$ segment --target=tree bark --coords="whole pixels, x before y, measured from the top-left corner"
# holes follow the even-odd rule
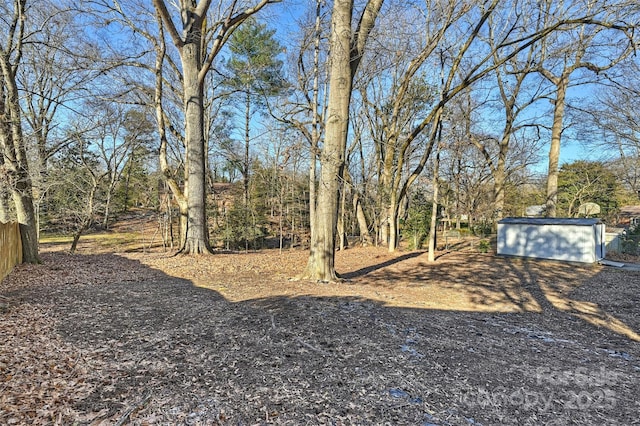
[[[361,58],[366,40],[382,4],[382,0],[372,0],[367,3],[353,40],[352,18],[353,0],[336,0],[333,6],[330,45],[331,56],[330,61],[329,92],[324,146],[320,156],[321,167],[316,208],[315,223],[307,266],[300,278],[324,281],[336,281],[339,277],[335,270],[335,256],[340,178],[344,167],[349,118],[349,108],[352,92],[353,78]]]
[[[0,180],[0,223],[9,223],[11,216],[11,207],[9,199],[10,195],[8,190],[9,186],[8,180],[4,176],[1,182]],[[0,168],[4,168],[4,151],[2,143],[0,143]],[[0,142],[4,139],[0,136]]]
[[[435,262],[435,253],[437,240],[436,236],[437,232],[437,222],[439,190],[439,179],[440,145],[438,142],[436,157],[434,163],[433,190],[433,198],[428,245],[428,262]]]
[[[199,31],[194,31],[180,50],[181,61],[183,68],[183,80],[185,120],[185,135],[187,174],[187,182],[186,193],[188,208],[188,215],[185,245],[180,250],[186,254],[198,254],[211,253],[209,241],[206,213],[206,188],[205,157],[206,153],[204,131],[204,124],[203,85],[199,78],[201,59],[200,45],[201,41]]]
[[[16,83],[15,66],[9,63],[9,56],[5,51],[0,56],[0,67],[2,75],[4,90],[0,99],[0,145],[10,181],[10,189],[16,212],[17,219],[20,224],[24,263],[40,263],[39,253],[37,223],[34,207],[32,183],[29,172],[25,143],[22,130],[22,120],[19,102],[18,88]]]
[[[361,244],[364,246],[371,244],[371,238],[370,234],[367,220],[362,204],[360,197],[357,191],[355,191],[352,200],[355,212],[358,225]]]
[[[564,75],[556,81],[556,97],[554,105],[554,109],[551,139],[548,161],[548,171],[546,201],[546,217],[556,217],[557,213],[558,186],[559,161],[561,137],[563,129],[563,122],[565,111],[565,101],[569,80],[568,75]]]
[[[256,4],[240,11],[235,8],[239,5],[233,2],[226,15],[214,24],[217,30],[208,32],[206,15],[211,6],[211,0],[189,1],[180,1],[180,10],[182,21],[182,32],[178,31],[164,0],[153,0],[160,26],[159,56],[164,57],[164,26],[178,51],[182,66],[183,97],[185,118],[186,178],[184,193],[186,197],[187,211],[185,239],[180,251],[186,254],[194,254],[211,253],[209,241],[206,211],[206,147],[204,111],[204,90],[205,78],[212,66],[213,61],[220,52],[232,32],[245,20],[256,13],[274,0],[259,0]],[[205,39],[207,33],[212,34],[208,48]],[[156,75],[159,71],[161,80],[161,69],[156,62]],[[181,223],[183,213],[181,204]]]

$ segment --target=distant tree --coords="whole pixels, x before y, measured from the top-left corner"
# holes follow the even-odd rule
[[[58,231],[69,232],[73,237],[69,252],[75,252],[81,236],[95,224],[99,213],[103,209],[105,196],[104,190],[108,183],[108,173],[105,169],[100,157],[95,151],[95,142],[89,132],[77,125],[75,132],[68,135],[69,139],[73,141],[66,150],[51,159],[51,169],[49,173],[49,180],[53,184],[49,190],[48,223]]]
[[[640,58],[634,56],[615,71],[607,74],[607,80],[598,91],[596,96],[597,102],[586,107],[580,109],[581,125],[577,137],[586,142],[587,146],[600,153],[606,153],[610,159],[612,168],[620,180],[628,189],[634,193],[636,198],[640,198]]]
[[[233,32],[244,21],[275,0],[258,0],[254,3],[240,2],[227,3],[220,1],[218,6],[213,6],[212,0],[199,0],[181,1],[177,10],[169,9],[167,0],[152,0],[165,29],[179,55],[182,69],[182,83],[184,107],[184,121],[187,177],[186,182],[189,188],[186,192],[188,215],[188,223],[182,251],[187,254],[210,253],[206,208],[206,155],[205,114],[204,101],[206,77],[213,67],[213,63]],[[219,12],[219,16],[213,16],[215,11]],[[209,20],[206,14],[212,14]]]
[[[548,162],[546,213],[547,217],[555,217],[558,192],[558,170],[561,142],[564,126],[565,112],[567,104],[567,92],[578,71],[592,72],[596,77],[587,78],[583,75],[580,80],[583,84],[589,80],[594,81],[599,74],[612,68],[621,62],[636,50],[637,42],[634,38],[634,29],[632,25],[627,24],[631,8],[635,8],[637,14],[637,3],[617,2],[613,3],[603,0],[597,0],[584,5],[580,12],[593,17],[566,27],[561,31],[555,32],[544,39],[541,45],[535,69],[553,85],[553,117]],[[563,4],[548,0],[539,3],[544,19],[557,19],[572,13],[571,9]]]
[[[310,233],[310,240],[314,239],[316,211],[318,161],[321,141],[324,133],[324,120],[327,100],[325,60],[327,53],[325,28],[330,26],[326,23],[325,0],[315,0],[313,12],[306,15],[300,23],[300,37],[296,44],[295,54],[290,61],[294,66],[292,73],[295,77],[292,83],[291,95],[280,109],[280,113],[272,113],[274,118],[296,132],[308,145],[308,181],[309,195],[308,214]]]
[[[407,213],[407,217],[403,224],[403,235],[408,239],[410,246],[414,249],[420,249],[430,226],[430,222],[432,205],[431,201],[423,189],[419,188],[410,196],[409,207]]]
[[[124,143],[127,148],[127,156],[118,180],[121,209],[124,213],[136,200],[140,201],[144,198],[149,198],[142,195],[149,190],[148,180],[149,170],[147,170],[147,162],[152,152],[151,147],[154,141],[156,128],[147,115],[140,111],[134,110],[128,110],[125,114],[123,125],[124,127]]]
[[[264,106],[267,97],[274,96],[283,90],[285,86],[282,68],[284,63],[278,57],[284,50],[274,37],[275,30],[268,29],[266,25],[258,22],[254,19],[248,19],[232,35],[228,43],[228,47],[231,54],[226,64],[229,77],[223,81],[223,85],[235,92],[230,96],[241,100],[238,107],[242,114],[244,146],[240,170],[243,177],[243,203],[246,217],[244,222],[253,229],[252,221],[248,219],[256,212],[251,210],[253,204],[250,199],[251,144],[252,138],[251,132],[254,113]],[[245,248],[248,249],[248,239],[245,239]],[[245,237],[251,233],[244,232]]]
[[[114,102],[92,101],[85,103],[85,110],[90,111],[94,122],[91,128],[87,132],[101,161],[104,168],[105,193],[104,208],[102,226],[108,229],[109,221],[112,215],[112,203],[115,191],[120,184],[127,171],[125,166],[132,156],[141,153],[140,149],[149,143],[155,129],[144,113],[133,109],[128,109],[125,105]]]
[[[619,184],[615,175],[605,163],[590,161],[578,161],[562,165],[559,171],[558,182],[558,203],[559,211],[568,217],[574,217],[578,215],[579,206],[588,202],[597,203],[601,208],[601,214],[605,216],[615,213],[618,207],[618,196]]]
[[[241,99],[243,120],[244,146],[244,155],[242,169],[246,202],[248,203],[251,135],[251,121],[255,111],[265,103],[265,97],[277,95],[285,86],[282,69],[283,63],[278,57],[284,50],[274,37],[275,30],[268,29],[266,25],[258,22],[254,19],[249,19],[233,33],[228,43],[228,47],[231,54],[226,64],[229,77],[223,81],[223,85],[231,89]]]

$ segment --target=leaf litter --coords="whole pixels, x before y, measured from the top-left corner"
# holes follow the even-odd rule
[[[523,262],[467,253],[446,255],[435,265],[428,265],[420,253],[391,255],[377,249],[352,249],[338,254],[337,265],[347,278],[347,283],[322,285],[288,280],[303,267],[305,252],[230,254],[186,258],[163,253],[95,254],[68,255],[57,251],[45,252],[43,265],[20,265],[0,286],[3,308],[0,312],[0,424],[118,425],[186,424],[193,425],[236,424],[423,424],[445,425],[492,424],[632,424],[638,421],[640,382],[640,349],[636,341],[607,328],[589,323],[572,311],[556,309],[541,289],[551,288],[574,303],[589,303],[637,331],[640,327],[637,304],[628,302],[640,293],[639,274],[542,262]]]

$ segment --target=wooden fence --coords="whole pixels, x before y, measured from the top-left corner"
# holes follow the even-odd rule
[[[19,224],[16,222],[4,223],[0,222],[0,281],[9,274],[15,265],[22,262],[22,247]]]

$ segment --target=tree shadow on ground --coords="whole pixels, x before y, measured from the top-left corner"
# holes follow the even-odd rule
[[[342,274],[340,275],[345,279],[351,279],[369,274],[373,272],[384,268],[404,261],[410,259],[415,258],[423,254],[423,251],[416,251],[412,252],[398,256],[375,265],[371,265],[360,269]]]
[[[198,287],[188,280],[172,277],[132,260],[113,255],[73,256],[47,254],[44,265],[19,267],[9,284],[3,283],[2,294],[22,304],[44,305],[57,335],[76,352],[75,362],[82,367],[56,391],[73,393],[80,380],[90,384],[90,392],[74,403],[73,411],[59,414],[61,419],[91,423],[127,420],[134,424],[391,424],[539,424],[543,423],[628,424],[637,420],[637,395],[640,390],[640,345],[608,330],[596,328],[549,303],[542,285],[539,295],[534,288],[547,279],[596,281],[600,274],[557,267],[481,257],[477,268],[452,278],[457,261],[408,273],[397,261],[372,270],[371,275],[356,276],[382,286],[385,279],[414,283],[405,288],[429,286],[429,281],[447,282],[480,308],[473,310],[392,307],[362,297],[269,297],[232,303],[215,291]],[[30,399],[36,407],[55,406],[56,398],[45,401],[35,393],[21,396]],[[518,293],[514,288],[516,280],[526,288]],[[495,282],[496,267],[505,283]],[[0,409],[0,420],[9,419],[9,415]],[[516,310],[501,309],[510,303]]]

